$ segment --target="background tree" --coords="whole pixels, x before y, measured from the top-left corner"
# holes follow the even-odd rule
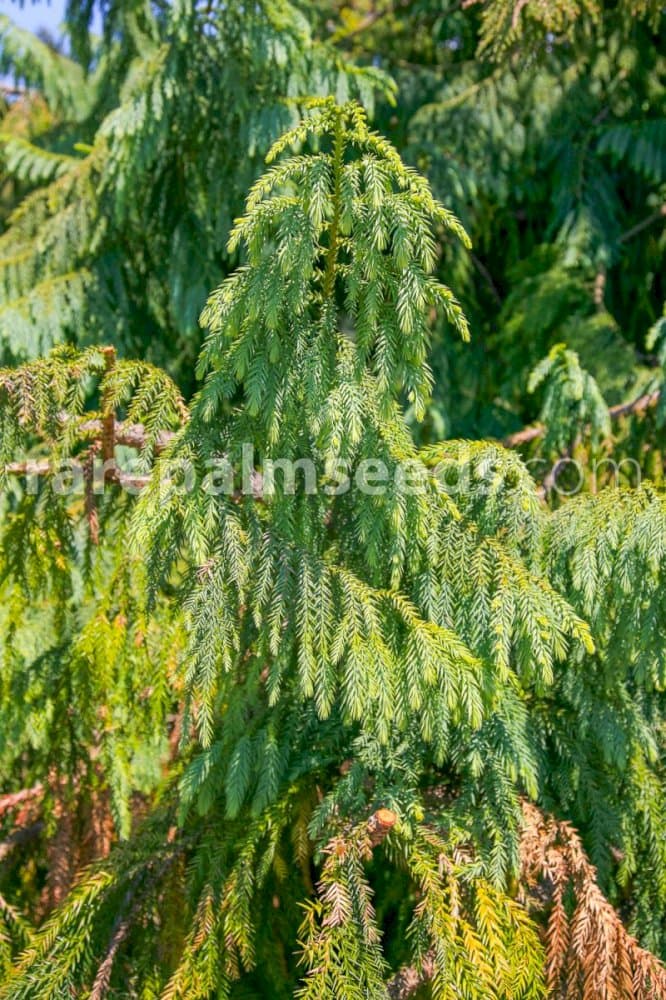
[[[436,433],[501,437],[537,416],[538,410],[524,390],[530,370],[559,341],[577,350],[612,405],[641,392],[655,360],[646,346],[647,333],[663,310],[665,142],[663,58],[656,38],[662,11],[644,4],[422,3],[372,5],[373,18],[362,4],[344,6],[338,43],[363,61],[381,52],[381,63],[398,81],[400,105],[381,114],[380,127],[394,138],[407,160],[428,174],[436,192],[458,213],[473,240],[473,256],[460,255],[454,248],[443,256],[443,266],[455,267],[460,298],[478,336],[472,348],[477,363],[471,367],[469,352],[447,348],[444,338],[433,360],[437,376]],[[446,406],[447,387],[463,385],[462,400],[456,391],[453,408]]]
[[[148,5],[132,1],[103,7],[103,38],[94,41],[86,32],[93,4],[69,5],[72,55],[66,56],[12,25],[6,14],[0,22],[0,64],[29,90],[8,108],[3,144],[6,167],[26,195],[2,238],[0,265],[4,345],[10,359],[33,356],[64,340],[87,343],[105,341],[164,364],[181,376],[187,389],[199,342],[197,319],[208,291],[228,264],[225,248],[229,228],[271,142],[298,114],[289,98],[319,93],[360,96],[371,105],[375,85],[391,93],[387,78],[371,68],[361,70],[342,60],[332,47],[315,41],[301,12],[283,0],[250,8],[244,3]],[[50,117],[44,121],[42,96]]]

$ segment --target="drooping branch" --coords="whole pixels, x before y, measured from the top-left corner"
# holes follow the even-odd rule
[[[131,916],[128,915],[117,920],[112,933],[106,955],[99,967],[96,976],[90,995],[90,1000],[101,1000],[107,994],[116,956],[127,936],[131,927]],[[124,907],[132,900],[128,890],[124,903]]]
[[[666,996],[666,967],[627,931],[620,918],[599,887],[596,870],[589,860],[576,830],[568,823],[545,815],[532,803],[524,801],[522,805],[524,825],[521,840],[520,900],[528,911],[546,918],[546,973],[553,995],[577,996],[577,984],[584,981],[587,985],[585,996],[607,996],[606,986],[613,983],[613,995],[620,1000],[664,1000]],[[436,969],[433,956],[429,951],[420,965],[403,966],[385,985],[390,1000],[407,1000],[432,979]],[[571,896],[573,909],[568,909],[564,902]]]
[[[371,887],[364,874],[364,864],[372,858],[374,850],[386,838],[397,822],[398,816],[389,809],[379,808],[367,820],[346,828],[330,839],[322,851],[324,859],[317,887],[318,902],[307,905],[301,931],[303,965],[307,966],[306,983],[302,995],[313,998],[327,995],[331,976],[345,979],[349,972],[339,964],[345,938],[350,931],[361,933],[367,953],[373,956],[369,974],[359,969],[358,985],[363,982],[364,994],[375,995],[385,988],[379,970],[382,963],[379,943],[380,935],[376,924]]]

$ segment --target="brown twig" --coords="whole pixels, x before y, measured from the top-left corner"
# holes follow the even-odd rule
[[[105,468],[105,479],[111,470],[109,466],[113,462],[115,454],[115,428],[116,424],[114,410],[111,404],[109,390],[105,388],[102,399],[102,434],[101,438],[102,456]],[[105,359],[105,379],[111,375],[115,364],[116,355],[114,347],[103,347],[102,352]]]
[[[112,933],[106,954],[98,969],[90,995],[90,1000],[102,1000],[108,991],[115,958],[131,927],[131,913],[123,919],[117,920]],[[128,892],[124,900],[132,899]]]
[[[47,842],[46,851],[48,870],[42,898],[43,903],[48,909],[55,908],[63,899],[69,890],[75,875],[80,845],[75,835],[75,807],[76,795],[66,776],[60,773],[54,764],[49,768],[48,779],[50,795],[52,802],[52,816],[55,823],[55,831]]]
[[[349,39],[363,32],[371,27],[384,17],[393,11],[391,7],[384,10],[377,10],[371,11],[364,17],[352,28],[348,28],[342,27],[335,30],[331,40],[334,44],[340,41]]]
[[[149,438],[143,424],[126,424],[114,420],[113,433],[108,420],[105,427],[104,420],[92,419],[80,425],[78,429],[80,434],[93,439],[92,446],[96,445],[101,448],[105,463],[113,463],[113,452],[111,448],[111,442],[140,450],[146,446]],[[58,471],[48,459],[29,459],[22,462],[7,463],[4,467],[4,474],[26,476],[42,476]],[[114,481],[125,487],[143,488],[149,481],[150,475],[130,475],[107,465],[105,479],[109,481]],[[154,442],[154,450],[156,454],[164,450],[173,439],[175,432],[164,430],[158,433]],[[69,467],[75,470],[80,470],[85,476],[85,463],[73,458]]]
[[[605,266],[601,266],[598,271],[595,277],[593,292],[593,300],[598,311],[604,310],[605,298],[605,292],[607,280],[607,274]]]
[[[25,96],[31,92],[27,89],[22,87],[13,86],[5,84],[0,84],[0,91],[3,95],[11,97],[18,96]]]
[[[0,817],[6,812],[14,809],[18,806],[30,802],[43,795],[43,786],[40,782],[29,788],[23,789],[16,792],[4,794],[0,798]]]
[[[349,28],[342,27],[335,29],[330,40],[335,44],[341,41],[345,41],[362,33],[372,27],[381,20],[386,17],[397,12],[397,9],[408,5],[409,0],[400,0],[396,3],[387,5],[384,9],[374,9],[370,11],[353,27]]]
[[[517,31],[520,21],[520,16],[524,7],[527,6],[528,0],[519,0],[516,4],[512,13],[512,17],[511,26],[513,31]]]

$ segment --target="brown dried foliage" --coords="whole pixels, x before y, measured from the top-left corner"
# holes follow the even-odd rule
[[[521,842],[521,881],[526,890],[526,901],[530,907],[547,913],[545,937],[547,952],[547,977],[552,996],[564,1000],[666,1000],[666,969],[658,959],[640,946],[636,939],[625,929],[616,911],[603,895],[596,881],[596,870],[587,857],[578,834],[570,824],[545,816],[531,803],[523,803],[525,825]]]

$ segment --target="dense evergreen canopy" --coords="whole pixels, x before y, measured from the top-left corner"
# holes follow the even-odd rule
[[[662,5],[654,0],[454,0],[220,3],[69,0],[62,43],[22,31],[1,14],[0,391],[0,1000],[68,998],[377,998],[649,1000],[666,996],[666,504],[662,487],[664,442],[666,139]]]

